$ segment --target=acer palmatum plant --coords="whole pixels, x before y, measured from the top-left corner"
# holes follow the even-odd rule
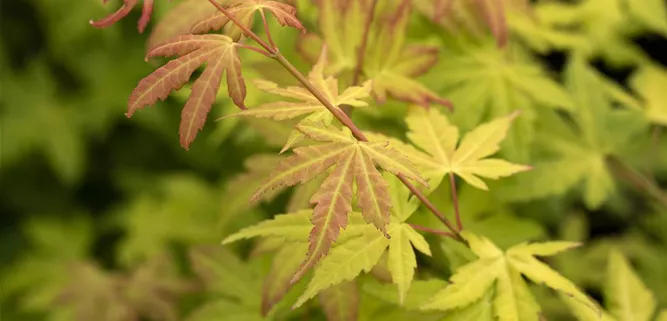
[[[232,182],[256,182],[257,188],[249,193],[228,188],[230,210],[238,216],[290,187],[295,187],[285,213],[243,228],[224,238],[222,247],[190,246],[187,257],[201,284],[199,288],[176,277],[164,262],[126,275],[107,275],[97,267],[75,257],[69,263],[80,271],[85,287],[66,284],[58,302],[72,307],[65,315],[74,319],[137,320],[142,317],[164,320],[179,320],[174,297],[196,289],[211,296],[187,315],[189,320],[286,320],[293,316],[280,305],[308,311],[317,303],[328,320],[355,320],[373,317],[360,306],[370,297],[398,306],[399,320],[543,320],[547,318],[526,279],[555,291],[579,320],[651,320],[656,309],[653,297],[618,251],[609,256],[609,278],[605,292],[607,313],[576,284],[539,259],[581,246],[575,241],[528,242],[535,238],[519,236],[512,244],[496,244],[490,235],[504,233],[502,224],[486,230],[466,228],[473,215],[508,206],[493,199],[496,194],[517,201],[563,193],[583,180],[582,201],[587,208],[596,209],[613,195],[613,174],[627,180],[658,203],[667,204],[663,190],[619,157],[630,140],[608,135],[622,117],[637,117],[611,108],[613,102],[642,111],[641,103],[593,69],[588,59],[600,49],[594,44],[583,45],[566,30],[544,28],[528,0],[336,0],[296,1],[242,0],[182,0],[157,23],[148,39],[145,58],[174,57],[140,81],[129,97],[127,118],[188,86],[180,121],[180,145],[188,151],[221,97],[221,86],[239,111],[226,113],[219,121],[263,119],[278,123],[290,122],[286,140],[276,155],[255,155],[246,160],[247,172]],[[252,79],[251,86],[274,100],[249,104],[242,50],[278,64],[291,79]],[[355,115],[382,114],[393,102],[399,105],[404,136],[361,129]],[[545,47],[572,50],[565,68],[565,87],[557,83],[534,60],[528,50],[543,51]],[[265,269],[256,269],[224,247],[255,238],[249,258],[271,253],[272,261]],[[293,28],[279,32],[300,34],[295,47],[310,70],[305,75],[282,50],[276,26]],[[633,81],[649,102],[657,90],[638,85],[661,78],[661,69],[646,65]],[[128,16],[139,0],[125,0],[118,11],[90,24],[103,29]],[[154,0],[144,0],[138,27],[142,33],[150,22]],[[650,122],[664,125],[664,114],[653,100],[644,115]],[[410,28],[442,26],[442,35],[410,36]],[[541,134],[538,148],[551,157],[534,164],[528,152]],[[486,193],[489,205],[460,201],[473,193]],[[554,25],[580,22],[566,11],[573,8],[558,7],[563,16]],[[298,8],[311,9],[315,19],[302,22]],[[501,178],[512,179],[512,183],[496,191],[494,185]],[[432,265],[436,255],[447,257],[444,264]],[[442,97],[438,87],[447,88],[452,97]],[[448,61],[439,60],[442,49],[449,51]],[[459,102],[471,109],[454,111]],[[632,56],[628,61],[640,61],[646,57]],[[634,292],[638,298],[627,297],[625,292]],[[451,210],[438,209],[444,202]],[[449,273],[436,270],[444,265]],[[127,263],[137,259],[128,254]]]
[[[324,143],[296,148],[293,155],[282,160],[267,180],[263,182],[250,201],[256,200],[265,192],[279,186],[290,186],[307,182],[327,171],[331,172],[309,201],[314,205],[310,219],[313,225],[308,237],[309,246],[302,263],[293,271],[288,283],[279,285],[286,289],[298,281],[312,268],[316,268],[315,276],[296,307],[326,288],[354,278],[360,273],[373,267],[386,246],[378,240],[367,240],[370,230],[359,236],[360,245],[379,244],[374,258],[365,257],[361,266],[354,260],[336,268],[354,271],[320,278],[321,271],[327,271],[328,265],[322,259],[337,260],[337,252],[327,257],[342,231],[346,230],[356,194],[357,206],[364,220],[374,226],[389,241],[393,233],[390,229],[392,201],[389,186],[376,167],[393,174],[449,228],[452,238],[468,244],[468,240],[460,236],[463,225],[457,203],[455,174],[474,186],[487,190],[486,185],[478,176],[495,179],[530,169],[498,159],[482,159],[497,152],[515,114],[504,120],[500,119],[481,126],[467,136],[457,148],[458,129],[448,124],[446,116],[429,108],[431,100],[451,105],[409,78],[418,75],[435,63],[437,52],[416,46],[403,49],[403,40],[410,7],[410,1],[400,1],[390,13],[380,19],[376,31],[368,19],[374,19],[374,11],[365,16],[360,14],[365,9],[376,9],[377,2],[355,1],[344,13],[349,14],[358,5],[360,18],[367,19],[363,29],[347,31],[360,34],[358,43],[350,46],[367,52],[351,53],[358,63],[349,67],[355,71],[351,87],[340,93],[336,70],[327,76],[329,46],[341,46],[325,36],[319,59],[306,78],[283,56],[273,40],[265,12],[273,13],[280,24],[305,30],[297,18],[294,7],[272,1],[234,1],[224,4],[211,0],[211,5],[218,10],[203,20],[195,22],[189,31],[198,33],[222,29],[229,35],[191,35],[177,36],[149,50],[147,58],[159,55],[182,55],[141,81],[130,98],[128,118],[138,109],[166,98],[171,91],[179,89],[199,66],[206,62],[206,69],[193,85],[191,95],[183,110],[180,133],[182,146],[188,149],[198,131],[202,129],[217,93],[222,75],[226,69],[229,96],[243,111],[236,115],[270,118],[278,121],[302,116],[282,152],[305,138]],[[371,91],[381,104],[390,92],[395,98],[421,104],[429,113],[408,118],[408,123],[413,131],[407,134],[415,144],[433,156],[423,154],[409,145],[393,149],[389,140],[370,140],[350,119],[343,106],[369,106],[363,100]],[[262,90],[302,102],[275,102],[248,109],[244,105],[246,90],[237,51],[238,47],[253,50],[279,62],[302,86],[282,89],[272,82],[258,81],[258,87]],[[417,163],[432,183],[439,184],[448,173],[454,200],[457,227],[450,223],[411,181],[429,186],[418,169]],[[409,261],[390,250],[390,272],[393,282],[398,284],[402,302],[414,273],[414,253]],[[336,24],[326,25],[334,15],[334,1],[322,1],[324,30],[334,33]],[[250,29],[256,11],[260,13],[267,41],[262,39]],[[243,36],[250,38],[260,47],[237,43]],[[368,78],[363,86],[355,86],[361,74]],[[581,293],[572,284],[563,291]],[[404,225],[403,230],[418,234],[411,227]],[[345,128],[338,130],[334,118]],[[351,251],[352,257],[365,255]],[[487,290],[482,289],[473,301]],[[411,246],[402,242],[396,246]]]

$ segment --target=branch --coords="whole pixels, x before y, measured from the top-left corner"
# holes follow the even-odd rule
[[[450,172],[448,176],[449,176],[450,186],[453,205],[458,229],[463,231],[463,225],[460,214],[459,206],[458,193],[457,195],[455,176],[453,172]]]
[[[207,0],[211,3],[242,30],[248,37],[254,40],[268,52],[270,53],[272,58],[277,61],[291,74],[330,112],[331,112],[336,119],[345,126],[349,128],[355,138],[360,141],[365,142],[369,141],[363,133],[344,112],[336,107],[302,74],[277,50],[265,42],[257,35],[239,21],[226,9],[214,0]],[[454,226],[421,192],[402,175],[396,175],[416,197],[442,222],[451,230],[455,239],[465,244],[465,240],[459,235],[458,231]]]
[[[650,179],[633,169],[616,157],[612,156],[607,159],[607,163],[611,170],[618,176],[624,179],[638,190],[647,194],[667,208],[667,193],[666,193]]]
[[[366,48],[368,44],[368,39],[375,12],[378,2],[378,0],[373,0],[364,25],[362,41],[359,48],[357,53],[358,57],[356,66],[353,73],[352,82],[353,85],[357,85],[362,72],[364,63],[365,57]]]
[[[454,234],[447,232],[427,227],[415,224],[409,224],[410,226],[416,230],[419,230],[425,232],[443,236],[452,238],[456,240],[456,238]]]

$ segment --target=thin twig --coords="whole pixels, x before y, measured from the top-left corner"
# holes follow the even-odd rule
[[[264,29],[268,40],[271,47],[277,50],[277,47],[272,38],[268,24],[268,23],[264,12],[262,8],[260,11]]]
[[[365,61],[365,57],[368,40],[370,33],[371,26],[375,15],[375,10],[377,6],[378,0],[373,0],[369,11],[366,18],[362,36],[362,41],[360,45],[357,49],[357,63],[353,71],[352,81],[352,85],[355,86],[359,84],[360,78],[363,70],[363,66]],[[352,106],[346,105],[341,105],[340,108],[345,114],[349,116],[353,110]]]
[[[458,230],[463,230],[463,224],[461,218],[459,207],[459,203],[456,184],[455,177],[454,173],[450,172],[448,176],[449,176],[450,186],[452,199]]]
[[[372,23],[374,18],[376,8],[379,1],[377,0],[373,0],[373,1],[367,15],[363,31],[362,41],[358,49],[357,56],[357,63],[353,72],[352,83],[353,85],[357,85],[362,72],[365,58],[365,54],[368,43],[368,40]]]
[[[637,189],[644,192],[666,207],[667,207],[667,193],[658,186],[650,179],[633,169],[616,157],[612,157],[607,158],[607,163],[612,171],[614,173],[622,178],[623,178]]]
[[[222,6],[214,0],[207,0],[212,4],[235,24],[250,38],[254,40],[267,51],[271,54],[273,59],[277,61],[305,87],[328,111],[332,113],[335,118],[345,126],[349,128],[353,136],[358,140],[364,142],[369,142],[363,133],[344,112],[333,105],[317,88],[286,59],[277,49],[273,48],[248,28],[239,22],[238,19]],[[453,225],[423,194],[402,175],[396,175],[416,197],[442,222],[450,229],[455,240],[459,241],[465,244],[465,240],[458,234],[458,230]]]
[[[464,243],[465,243],[464,239],[458,234],[458,230],[454,226],[430,201],[426,196],[422,193],[402,175],[396,175],[399,179],[428,209],[456,236],[453,238]]]
[[[455,235],[451,233],[444,231],[439,230],[423,226],[416,224],[411,224],[413,223],[409,224],[412,228],[429,233],[430,233],[443,236],[453,238],[451,239],[456,239]]]
[[[660,142],[662,131],[662,127],[655,125],[652,131],[651,138],[651,153],[649,157],[651,168],[655,168],[656,165],[660,163],[660,157],[661,159],[660,150]],[[655,175],[651,174],[649,178],[653,184],[657,184],[656,181]]]
[[[242,48],[251,50],[261,54],[269,58],[272,58],[272,54],[260,48],[254,47],[249,45],[238,43],[236,45]]]

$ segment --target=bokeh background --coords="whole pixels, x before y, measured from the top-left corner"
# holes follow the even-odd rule
[[[65,300],[88,294],[75,292],[77,288],[102,288],[98,294],[114,284],[115,276],[139,283],[136,306],[146,307],[159,321],[196,307],[198,286],[185,277],[190,270],[177,255],[187,255],[188,246],[207,244],[216,246],[225,234],[284,210],[288,201],[286,194],[251,210],[244,204],[248,192],[242,188],[259,178],[244,175],[244,161],[251,155],[277,152],[289,131],[288,125],[269,127],[269,123],[240,121],[236,118],[214,123],[213,119],[231,112],[234,107],[223,97],[213,111],[203,132],[187,152],[178,145],[178,122],[186,93],[174,94],[165,102],[137,113],[131,120],[124,116],[127,99],[134,86],[160,63],[144,61],[146,34],[137,34],[136,23],[140,14],[136,11],[112,28],[101,30],[91,27],[87,21],[105,16],[117,3],[104,6],[100,0],[4,0],[0,2],[0,98],[1,168],[0,220],[1,320],[68,320],[67,314],[49,308],[50,300],[69,287]],[[663,308],[667,306],[667,211],[625,183],[621,188],[628,196],[625,201],[592,212],[578,202],[564,202],[558,197],[522,204],[517,211],[531,211],[530,223],[493,221],[484,226],[493,235],[495,227],[509,228],[520,236],[542,236],[586,241],[587,247],[555,261],[556,268],[598,297],[608,248],[620,245]],[[647,28],[623,37],[635,49],[659,65],[667,65],[667,40],[664,33]],[[284,81],[278,68],[255,56],[244,54],[244,74],[249,78],[264,76]],[[625,85],[635,67],[624,66],[602,57],[595,64],[605,74]],[[370,114],[358,116],[362,126],[401,134],[403,129],[397,120]],[[556,51],[537,55],[546,65],[557,71],[562,68],[566,54]],[[294,48],[296,32],[282,32],[277,38],[285,48]],[[285,49],[286,54],[304,71],[309,66],[293,49]],[[657,130],[657,154],[665,155],[665,128]],[[153,22],[157,20],[174,4],[158,0]],[[250,92],[248,106],[263,98]],[[667,175],[656,176],[658,186],[665,186]],[[77,286],[71,287],[71,271],[76,271]],[[554,302],[551,311],[558,315],[563,308]],[[426,79],[436,84],[438,74],[433,72]],[[397,104],[388,107],[392,114],[404,106]],[[495,238],[503,241],[503,232]]]

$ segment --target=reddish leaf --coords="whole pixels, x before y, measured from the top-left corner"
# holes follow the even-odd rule
[[[115,12],[99,20],[95,21],[91,20],[90,23],[93,26],[99,28],[105,28],[110,26],[114,24],[122,19],[128,15],[134,7],[138,4],[138,0],[124,0],[123,5]],[[138,22],[138,30],[142,34],[150,20],[153,9],[153,0],[144,0],[141,17]],[[107,2],[107,0],[103,0],[103,4]]]
[[[279,23],[283,26],[289,26],[299,29],[305,34],[306,30],[296,16],[296,10],[293,6],[275,1],[263,0],[230,0],[226,5],[228,11],[244,25],[251,29],[255,12],[259,11],[263,12],[265,9],[272,13]],[[242,35],[242,30],[233,23],[229,24],[230,19],[221,12],[218,11],[204,19],[202,19],[193,25],[191,31],[194,33],[204,33],[225,27],[225,33],[237,41]]]
[[[149,50],[158,45],[176,36],[190,34],[190,30],[193,25],[199,21],[214,14],[218,10],[206,0],[184,0],[168,12],[154,27],[147,42]]]
[[[171,56],[178,55],[180,57],[169,62],[139,82],[129,98],[127,117],[131,117],[134,112],[141,108],[155,104],[159,100],[165,100],[172,91],[180,89],[189,79],[194,71],[206,62],[208,66],[195,82],[192,88],[192,92],[183,110],[180,128],[180,137],[181,145],[187,150],[197,134],[203,128],[207,116],[215,100],[220,84],[222,76],[225,71],[227,76],[227,90],[234,103],[242,109],[245,109],[244,101],[246,94],[246,88],[241,73],[240,61],[236,48],[236,44],[229,37],[222,35],[188,35],[177,37],[152,49],[146,57]]]
[[[388,237],[387,229],[390,219],[390,212],[392,205],[389,190],[389,186],[376,169],[372,159],[367,153],[362,151],[357,153],[356,165],[354,174],[357,186],[357,197],[360,208],[365,220],[376,227]]]
[[[507,24],[506,11],[511,8],[516,10],[525,12],[529,10],[528,2],[525,0],[434,0],[433,7],[433,20],[439,22],[451,25],[452,22],[461,24],[467,26],[474,33],[478,32],[476,24],[482,23],[486,25],[494,36],[499,47],[503,47],[507,44],[509,33]],[[471,13],[476,21],[460,21],[462,17],[469,16]],[[468,12],[465,14],[459,14],[456,12]]]
[[[319,190],[311,199],[311,203],[316,204],[311,221],[314,225],[310,233],[309,240],[309,246],[307,258],[303,263],[292,279],[292,283],[297,281],[324,256],[328,253],[331,247],[340,234],[340,230],[347,226],[348,216],[352,211],[352,204],[355,158],[356,150],[353,149],[339,156],[338,164],[324,182]]]

